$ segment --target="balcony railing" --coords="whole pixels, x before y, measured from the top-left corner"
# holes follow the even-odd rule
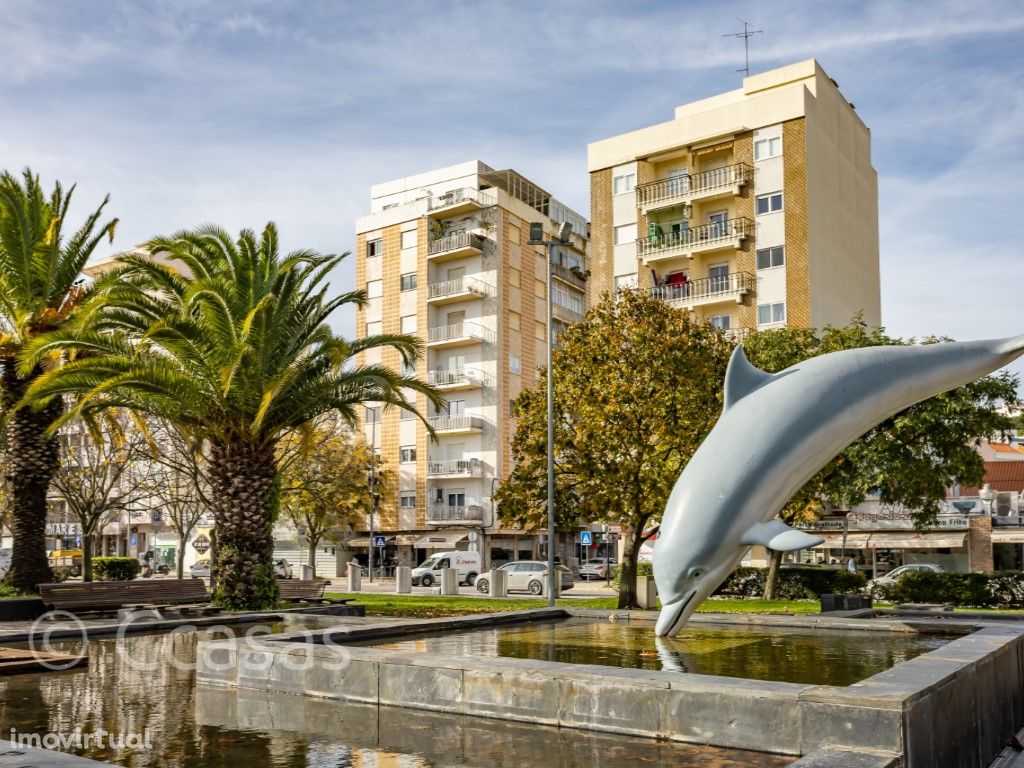
[[[572,269],[559,264],[551,263],[552,275],[574,286],[585,289],[586,281],[585,273],[580,269]]]
[[[582,318],[582,314],[554,302],[552,305],[552,316],[556,319],[569,324],[579,322]]]
[[[738,192],[740,187],[751,182],[753,177],[753,168],[744,162],[693,174],[678,176],[660,180],[641,185],[636,188],[638,206],[646,210],[680,204],[693,200],[730,191]]]
[[[727,339],[736,343],[740,343],[747,338],[752,331],[752,329],[748,327],[739,327],[735,328],[724,329],[723,332]]]
[[[683,230],[637,240],[637,255],[647,260],[687,255],[701,251],[731,246],[739,247],[743,240],[754,233],[754,222],[747,218],[740,217],[722,221],[714,222]]]
[[[434,213],[449,211],[453,213],[474,208],[483,208],[495,205],[497,200],[493,193],[488,193],[472,188],[462,188],[454,190],[429,198],[428,211]]]
[[[457,522],[472,522],[479,523],[483,521],[483,507],[476,505],[469,506],[433,506],[428,508],[426,515],[427,524],[445,524]]]
[[[484,372],[474,369],[461,369],[451,370],[437,369],[427,371],[427,383],[432,386],[439,387],[459,387],[488,386],[489,378]]]
[[[746,293],[753,291],[756,286],[756,278],[752,273],[738,272],[726,276],[705,278],[674,285],[657,286],[650,289],[650,295],[673,304],[687,307],[733,299],[738,303]]]
[[[479,459],[457,459],[439,461],[431,460],[427,461],[427,477],[453,476],[474,477],[482,477],[482,464]]]
[[[482,418],[475,416],[438,416],[427,419],[429,424],[436,432],[469,431],[483,430],[484,422]]]
[[[428,329],[428,343],[440,343],[461,340],[479,341],[488,343],[493,342],[494,336],[493,332],[474,323],[468,322],[463,322]]]
[[[429,243],[428,248],[428,257],[435,257],[447,254],[478,250],[483,250],[484,237],[476,233],[470,232],[463,232],[440,238]]]
[[[430,284],[428,288],[428,300],[442,299],[468,293],[475,294],[482,297],[488,295],[487,285],[472,277],[461,277],[451,280]]]

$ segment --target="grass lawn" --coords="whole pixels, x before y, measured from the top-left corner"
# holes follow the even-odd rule
[[[379,616],[419,617],[424,618],[477,613],[484,613],[547,607],[546,599],[493,599],[487,598],[421,595],[403,595],[361,592],[357,593],[328,593],[329,597],[349,597],[365,607],[367,615]],[[737,612],[778,614],[817,613],[819,608],[818,601],[798,601],[742,599],[708,600],[698,608],[698,612]],[[556,602],[560,607],[611,610],[616,608],[616,597],[605,598],[567,599]]]

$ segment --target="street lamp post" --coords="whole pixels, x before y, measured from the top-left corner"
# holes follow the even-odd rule
[[[554,341],[553,327],[552,266],[555,248],[569,243],[571,239],[571,225],[567,222],[562,222],[559,226],[556,240],[548,240],[544,239],[543,223],[533,221],[530,225],[530,245],[545,245],[547,259],[546,280],[547,318],[546,383],[547,417],[547,498],[548,532],[547,568],[548,580],[548,605],[554,608],[557,589],[557,573],[555,567],[555,534],[554,465],[554,406],[552,356]]]
[[[371,459],[368,482],[371,495],[371,508],[369,518],[368,574],[368,581],[373,584],[374,558],[374,519],[377,509],[379,497],[377,485],[378,479],[376,472],[376,438],[377,422],[381,415],[379,411],[374,410],[374,419],[371,434]]]

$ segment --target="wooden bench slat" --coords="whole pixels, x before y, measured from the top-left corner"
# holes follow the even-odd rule
[[[167,605],[186,603],[209,602],[209,597],[202,579],[162,579],[158,580],[43,584],[39,585],[40,596],[45,604],[51,608],[68,610],[77,609],[97,610],[116,609],[129,605],[157,603]]]

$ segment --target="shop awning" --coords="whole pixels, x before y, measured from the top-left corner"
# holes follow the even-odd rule
[[[345,546],[350,549],[355,548],[368,548],[371,546],[372,542],[371,538],[367,537],[361,537],[352,539],[345,543]],[[388,544],[393,544],[395,537],[393,536],[387,536],[386,540]]]
[[[993,529],[991,535],[991,539],[993,543],[1010,544],[1024,544],[1024,529],[1019,528],[1010,530]]]
[[[915,549],[956,548],[963,547],[966,535],[965,531],[941,531],[937,532],[917,533],[871,533],[867,546],[873,549]]]
[[[818,535],[825,539],[824,543],[814,546],[815,549],[843,549],[843,534],[832,532],[825,533],[821,532],[810,531],[811,535]],[[866,548],[870,535],[865,533],[849,533],[846,538],[846,549],[861,549]]]
[[[415,548],[433,550],[454,548],[459,543],[465,540],[468,536],[468,531],[439,531],[420,537],[412,546]]]
[[[419,534],[400,534],[395,537],[394,543],[399,546],[409,546],[414,545],[419,538]]]

